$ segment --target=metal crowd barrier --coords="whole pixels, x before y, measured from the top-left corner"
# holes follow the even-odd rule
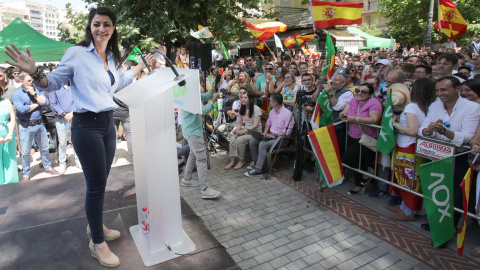
[[[469,145],[465,145],[458,147],[446,141],[434,138],[417,135],[416,138],[416,146],[414,168],[416,168],[416,158],[421,157],[427,159],[434,160],[452,156],[458,156],[470,153],[471,149]],[[420,197],[424,198],[423,194],[409,189],[393,182],[395,167],[395,161],[391,169],[390,180],[384,179],[376,175],[361,170],[362,151],[363,145],[360,145],[359,164],[358,168],[354,168],[342,162],[344,167],[367,176],[371,178],[410,193]],[[452,152],[452,155],[446,156],[448,155],[433,157],[434,153],[429,153],[432,155],[428,155],[428,152],[421,148],[419,150],[419,141],[421,145],[423,142],[433,143],[444,147]],[[382,127],[378,125],[366,124],[355,122],[361,126],[368,126],[377,129],[377,138],[379,137],[379,133]],[[379,154],[378,151],[375,151],[375,162],[374,173],[377,173],[378,158]],[[345,151],[347,147],[348,131],[348,123],[346,123],[345,136]],[[468,212],[468,216],[479,221],[480,217],[474,213]],[[409,136],[411,136],[394,129],[396,139],[398,134],[403,134]],[[464,210],[454,207],[454,210],[464,215]],[[391,159],[395,154],[395,147],[390,155],[390,165],[391,163]],[[315,154],[311,150],[304,147],[304,150],[312,154]],[[345,123],[345,121],[340,121],[333,124],[336,125]],[[416,170],[414,170],[414,180],[416,177]],[[323,191],[323,184],[321,184],[320,190]],[[320,180],[319,168],[317,168]],[[475,179],[471,180],[475,182]]]

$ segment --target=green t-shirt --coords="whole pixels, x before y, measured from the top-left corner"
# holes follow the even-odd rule
[[[255,84],[255,87],[259,87],[259,91],[264,93],[266,92],[265,89],[267,84],[265,75],[262,75],[258,77]],[[276,81],[276,79],[274,75],[272,77],[272,83]]]

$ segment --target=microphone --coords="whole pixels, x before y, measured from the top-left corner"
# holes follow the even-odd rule
[[[132,52],[131,46],[132,48],[132,46],[129,40],[128,39],[124,39],[121,41],[121,45],[125,48],[126,52],[125,56],[126,55]],[[140,56],[147,69],[149,72],[150,75],[152,71],[149,65],[143,55],[143,54],[140,53]]]
[[[159,50],[155,52],[158,53],[159,53],[164,56],[167,66],[169,66],[173,72],[176,76],[173,80],[178,81],[178,85],[181,86],[185,86],[186,84],[185,77],[183,74],[179,74],[175,67],[171,61],[164,53]]]

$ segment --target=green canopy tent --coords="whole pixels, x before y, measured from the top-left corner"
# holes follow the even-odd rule
[[[27,46],[29,48],[36,62],[60,61],[65,52],[66,49],[70,48],[73,44],[64,43],[50,39],[41,34],[17,17],[6,27],[0,32],[0,47],[3,48],[11,43],[18,47],[23,52]],[[0,52],[0,60],[3,64],[5,60],[11,60],[4,52]]]
[[[351,33],[362,37],[366,39],[367,45],[366,47],[360,47],[357,49],[362,50],[370,50],[373,48],[390,48],[391,44],[391,39],[383,38],[376,37],[368,34],[354,27],[347,27],[347,31]]]

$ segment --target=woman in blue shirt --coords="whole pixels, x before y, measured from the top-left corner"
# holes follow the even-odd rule
[[[72,142],[83,169],[87,187],[85,209],[88,222],[87,232],[91,238],[89,246],[92,256],[99,260],[102,265],[109,267],[117,267],[120,263],[118,257],[110,251],[105,241],[113,240],[120,237],[120,232],[106,228],[103,224],[103,206],[106,182],[114,156],[116,145],[116,137],[112,112],[117,106],[113,100],[113,94],[118,86],[130,84],[137,73],[146,66],[142,63],[123,73],[121,71],[121,58],[118,46],[118,35],[116,29],[117,16],[110,9],[103,7],[90,9],[84,40],[66,51],[58,68],[46,76],[42,74],[40,69],[35,67],[35,61],[27,47],[25,56],[13,43],[5,52],[13,61],[7,63],[20,68],[31,75],[35,82],[36,88],[41,91],[54,91],[62,87],[70,80],[73,99]],[[151,61],[151,56],[146,56],[147,61]]]

